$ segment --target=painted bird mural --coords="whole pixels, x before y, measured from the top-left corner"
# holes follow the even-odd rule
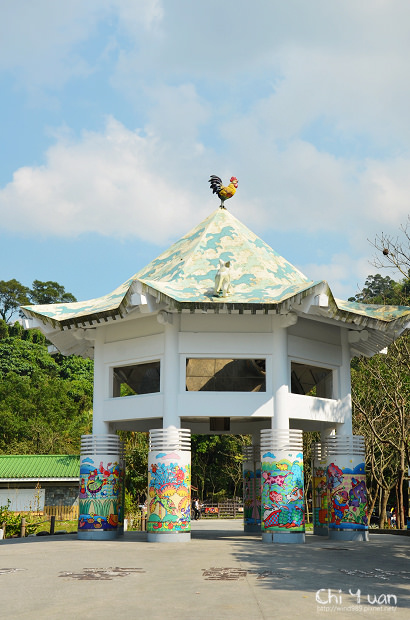
[[[215,175],[211,175],[209,180],[210,186],[214,194],[217,194],[221,201],[220,208],[225,208],[224,203],[227,199],[231,198],[236,192],[238,185],[238,179],[235,177],[231,177],[229,186],[223,186],[221,178]]]

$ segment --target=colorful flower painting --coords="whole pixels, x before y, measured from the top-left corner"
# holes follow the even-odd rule
[[[190,532],[191,498],[191,476],[190,455],[181,451],[180,453],[173,452],[172,454],[163,453],[159,454],[150,453],[149,458],[148,485],[148,510],[147,531],[156,533],[165,532]]]
[[[80,470],[79,515],[78,530],[115,530],[123,523],[123,487],[124,471],[122,465],[117,461],[113,461],[113,457],[100,455],[92,457],[83,457],[81,461]]]

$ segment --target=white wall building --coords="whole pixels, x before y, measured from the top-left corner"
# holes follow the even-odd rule
[[[310,280],[262,241],[225,209],[218,210],[112,293],[91,301],[22,308],[32,327],[39,327],[62,353],[93,357],[95,362],[93,435],[110,436],[118,430],[152,431],[162,429],[186,429],[194,433],[250,433],[258,446],[261,430],[273,430],[272,438],[293,429],[321,431],[323,437],[352,437],[350,362],[354,355],[371,356],[386,347],[405,330],[410,318],[410,308],[367,305],[336,300],[326,282]],[[271,483],[265,492],[278,498],[280,489]],[[271,471],[281,471],[274,462]]]

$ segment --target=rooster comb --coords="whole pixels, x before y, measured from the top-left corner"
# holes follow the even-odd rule
[[[230,182],[238,181],[238,179],[237,178],[233,176],[232,178],[231,176]]]

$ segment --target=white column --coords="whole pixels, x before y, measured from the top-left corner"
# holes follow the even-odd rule
[[[342,358],[342,364],[340,368],[340,398],[341,404],[345,418],[345,422],[337,426],[337,431],[338,435],[352,435],[352,410],[351,387],[351,372],[350,365],[351,359],[350,346],[348,340],[348,329],[342,329],[341,332]]]
[[[327,465],[327,485],[329,492],[329,537],[334,540],[359,541],[368,541],[367,497],[365,463],[365,445],[363,436],[336,435],[327,439],[322,445],[322,449]]]
[[[268,543],[305,543],[303,465],[303,435],[301,430],[268,429],[261,431],[261,500],[262,510],[261,519],[262,541]]]
[[[123,444],[117,435],[104,434],[99,436],[94,434],[92,435],[82,435],[81,440],[79,507],[78,538],[84,540],[111,540],[123,533],[124,501],[124,459]]]
[[[170,427],[180,428],[180,418],[178,414],[179,371],[179,358],[178,345],[179,323],[179,315],[167,313],[167,322],[165,322],[165,350],[163,367],[161,371],[162,377],[162,388],[164,396],[163,417],[163,429]]]
[[[103,360],[103,350],[105,329],[97,327],[95,331],[94,350],[94,381],[93,404],[93,435],[105,435],[110,434],[110,424],[103,421],[103,400],[109,396],[109,387],[106,383],[105,370]]]
[[[150,444],[148,458],[148,507],[147,538],[148,542],[185,542],[190,540],[191,486],[191,434],[189,429],[168,428],[164,429],[154,429],[150,431]]]
[[[272,374],[273,402],[273,408],[272,429],[289,429],[289,421],[287,403],[289,388],[288,361],[287,332],[287,326],[289,323],[287,316],[273,316],[273,341],[272,362],[273,370]],[[291,324],[296,321],[292,320]]]

